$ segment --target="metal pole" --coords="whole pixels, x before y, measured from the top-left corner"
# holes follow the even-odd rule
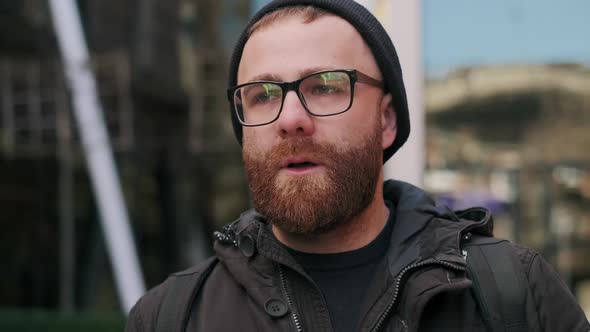
[[[6,156],[12,156],[15,149],[14,147],[15,143],[15,128],[14,109],[13,94],[12,79],[13,75],[11,69],[11,65],[8,61],[0,63],[0,71],[3,75],[0,75],[2,87],[0,92],[2,95],[2,102],[0,106],[2,109],[2,128],[1,126],[3,144],[2,149]]]
[[[394,178],[408,182],[422,187],[425,164],[425,122],[424,99],[424,75],[422,51],[422,1],[392,0],[356,0],[372,11],[380,20],[391,37],[398,53],[402,67],[410,112],[411,133],[407,143],[385,164],[385,178]]]
[[[75,261],[75,230],[73,189],[74,185],[72,142],[72,138],[67,95],[64,91],[60,91],[64,86],[63,82],[59,78],[54,94],[56,110],[57,124],[59,171],[58,206],[60,225],[60,309],[62,313],[69,314],[73,313],[74,309]]]
[[[49,3],[54,25],[62,56],[68,82],[73,97],[74,113],[82,143],[98,208],[118,292],[123,310],[127,313],[137,300],[146,291],[130,227],[129,220],[109,141],[97,90],[95,78],[89,65],[89,55],[77,7],[74,0],[50,0]]]
[[[29,110],[28,115],[28,125],[31,130],[31,139],[30,143],[31,149],[35,154],[40,155],[42,150],[42,117],[40,89],[40,64],[32,61],[27,68],[27,76],[29,87],[26,100]]]

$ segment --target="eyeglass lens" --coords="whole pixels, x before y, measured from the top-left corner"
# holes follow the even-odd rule
[[[333,115],[347,110],[351,102],[351,80],[349,74],[345,72],[322,72],[305,78],[299,83],[298,94],[303,104],[311,114],[321,116]],[[282,109],[283,97],[283,89],[279,84],[262,82],[245,85],[234,92],[234,103],[240,119],[244,124],[251,125],[265,124],[274,121]]]

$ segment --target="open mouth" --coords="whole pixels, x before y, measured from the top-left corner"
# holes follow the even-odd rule
[[[304,161],[306,162],[293,163],[289,163],[287,166],[287,168],[292,169],[300,169],[312,167],[317,166],[317,164],[310,162]]]
[[[316,170],[322,165],[312,158],[307,156],[295,156],[285,159],[282,163],[282,168],[292,174],[302,175],[307,174]]]

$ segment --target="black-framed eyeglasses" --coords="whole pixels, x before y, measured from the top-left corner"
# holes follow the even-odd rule
[[[309,114],[320,117],[330,116],[340,114],[349,110],[353,104],[355,82],[362,83],[377,87],[383,88],[382,82],[355,69],[341,69],[316,72],[291,82],[258,81],[241,84],[227,90],[228,98],[242,126],[259,126],[268,124],[277,120],[281,113],[286,95],[290,91],[295,91],[305,109]]]

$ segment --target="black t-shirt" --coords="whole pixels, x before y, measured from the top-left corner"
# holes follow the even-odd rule
[[[377,238],[364,247],[352,251],[330,254],[310,254],[289,249],[290,252],[319,287],[327,304],[334,330],[338,332],[345,331],[354,331],[361,314],[360,310],[365,298],[371,282],[389,246],[390,238],[395,218],[393,208],[388,205],[390,213],[386,225]]]

